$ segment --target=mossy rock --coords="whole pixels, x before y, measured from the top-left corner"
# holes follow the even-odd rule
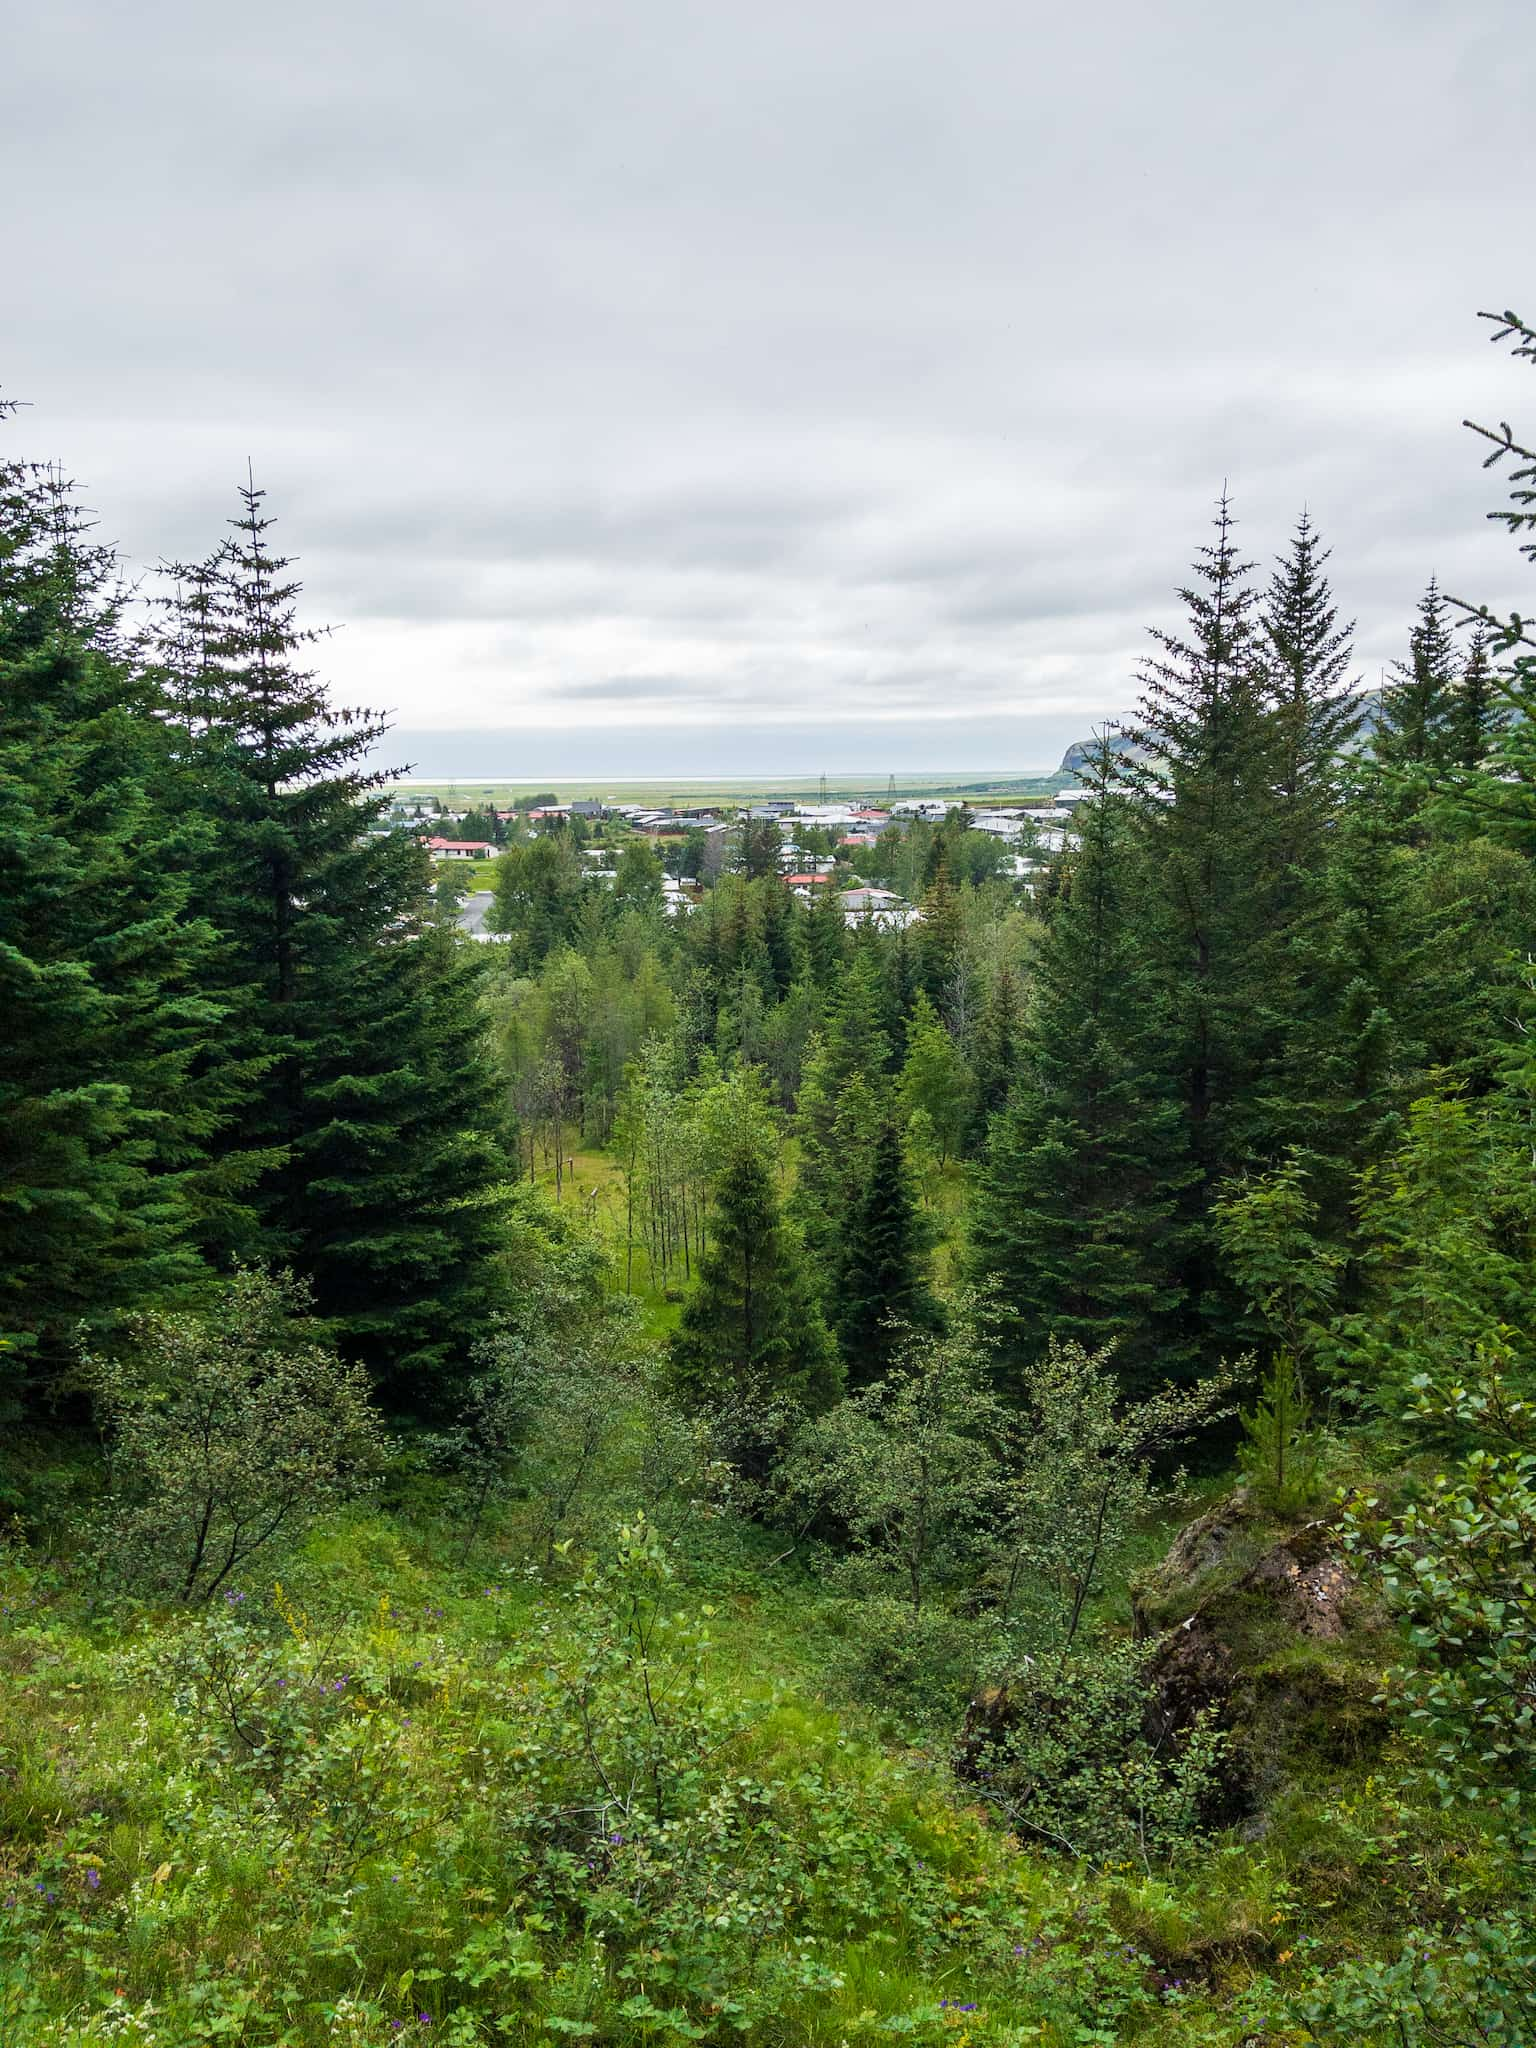
[[[1230,1822],[1257,1815],[1290,1778],[1371,1758],[1387,1735],[1387,1716],[1378,1702],[1385,1626],[1341,1552],[1334,1523],[1316,1520],[1272,1543],[1232,1576],[1226,1576],[1240,1545],[1251,1543],[1256,1520],[1244,1503],[1221,1524],[1217,1542],[1211,1528],[1185,1531],[1156,1576],[1157,1595],[1166,1602],[1177,1594],[1173,1561],[1202,1573],[1209,1589],[1162,1639],[1148,1669],[1154,1692],[1147,1725],[1149,1740],[1176,1743],[1205,1715],[1230,1737],[1223,1814]]]

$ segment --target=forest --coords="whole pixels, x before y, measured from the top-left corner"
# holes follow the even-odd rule
[[[1536,2024],[1536,632],[1429,578],[1379,693],[1362,690],[1325,532],[1307,512],[1256,561],[1225,495],[1141,668],[1135,721],[1098,732],[1061,843],[984,834],[962,801],[847,846],[801,834],[827,885],[787,888],[778,823],[742,813],[712,868],[696,834],[658,845],[623,818],[471,817],[498,852],[468,873],[400,819],[384,718],[333,702],[297,576],[254,481],[204,558],[131,575],[58,470],[0,458],[0,2044],[707,2043],[1522,2048]],[[1510,548],[1536,567],[1536,451],[1501,425],[1473,429]],[[1536,366],[1536,328],[1484,315],[1513,372]],[[888,886],[918,914],[885,922],[842,902],[856,884]],[[466,883],[489,896],[484,943],[460,928]]]

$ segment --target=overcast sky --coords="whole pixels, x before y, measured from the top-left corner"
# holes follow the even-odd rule
[[[1497,498],[1462,416],[1531,417],[1536,380],[1485,344],[1475,310],[1535,301],[1536,13],[1528,0],[1088,0],[671,0],[202,5],[54,1],[10,12],[0,64],[0,163],[7,199],[0,287],[0,388],[31,403],[11,441],[64,460],[133,562],[207,551],[250,457],[305,577],[307,616],[345,627],[321,652],[343,699],[387,706],[429,773],[762,773],[1035,767],[1131,701],[1146,626],[1171,621],[1175,591],[1225,477],[1251,553],[1267,561],[1305,501],[1325,535],[1366,678],[1395,656],[1425,578],[1529,608],[1516,554],[1481,515]]]

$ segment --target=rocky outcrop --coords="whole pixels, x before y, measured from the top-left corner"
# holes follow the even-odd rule
[[[1142,1733],[1156,1754],[1173,1758],[1196,1725],[1215,1725],[1226,1738],[1208,1820],[1263,1828],[1262,1812],[1289,1779],[1369,1755],[1385,1736],[1386,1722],[1376,1697],[1384,1651],[1380,1621],[1342,1550],[1336,1524],[1323,1518],[1286,1531],[1278,1528],[1242,1488],[1181,1531],[1162,1560],[1138,1585],[1134,1608],[1138,1635],[1150,1646],[1145,1674],[1148,1690]],[[980,1781],[1014,1728],[1019,1710],[1005,1683],[973,1699],[959,1745],[961,1773]]]
[[[1380,1622],[1344,1555],[1333,1522],[1317,1520],[1259,1547],[1256,1538],[1262,1520],[1241,1492],[1181,1533],[1165,1559],[1139,1590],[1136,1614],[1143,1630],[1158,1637],[1146,1674],[1151,1688],[1146,1733],[1158,1744],[1176,1743],[1205,1716],[1228,1734],[1225,1793],[1229,1817],[1257,1813],[1295,1771],[1369,1754],[1385,1736],[1385,1718],[1376,1701],[1381,1657]],[[1182,1590],[1190,1611],[1166,1626]]]

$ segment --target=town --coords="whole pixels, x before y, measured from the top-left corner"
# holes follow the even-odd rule
[[[459,792],[403,783],[395,787],[382,829],[415,832],[440,870],[491,862],[516,838],[555,833],[575,839],[584,876],[597,886],[613,882],[624,842],[637,839],[654,847],[663,868],[660,885],[666,909],[673,916],[694,911],[719,875],[732,867],[779,875],[786,890],[803,901],[830,889],[839,896],[847,924],[899,928],[921,921],[921,907],[872,876],[890,876],[894,843],[910,825],[949,822],[996,842],[995,874],[1031,896],[1046,861],[1063,848],[1075,809],[1089,791],[1068,786],[1024,803],[971,807],[962,796],[930,796],[814,803],[785,796],[748,804],[655,805],[590,797],[501,805],[488,798],[472,806]],[[503,937],[488,920],[488,886],[466,882],[456,916],[463,931],[479,941]]]

